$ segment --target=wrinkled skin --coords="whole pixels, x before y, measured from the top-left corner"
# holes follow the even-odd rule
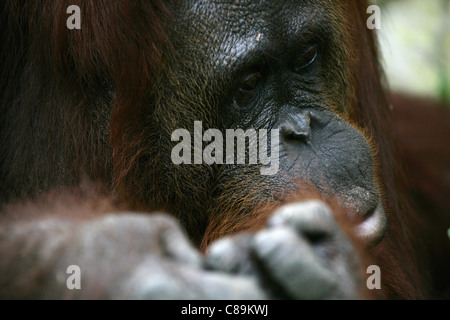
[[[158,137],[151,147],[158,152],[157,172],[146,177],[147,163],[142,159],[135,188],[158,181],[158,193],[135,193],[132,183],[130,193],[139,198],[139,203],[147,203],[149,210],[162,208],[179,219],[180,225],[167,215],[152,215],[119,213],[78,221],[50,216],[45,219],[2,224],[0,238],[12,247],[30,248],[25,252],[36,269],[47,275],[43,281],[28,270],[18,274],[12,269],[18,264],[24,264],[23,255],[1,254],[0,263],[6,274],[16,274],[0,281],[0,296],[57,298],[64,297],[86,298],[241,299],[277,298],[314,299],[357,298],[361,281],[357,252],[335,220],[333,212],[322,202],[305,202],[283,207],[272,216],[263,230],[256,233],[240,233],[213,243],[202,256],[196,247],[205,244],[204,235],[210,221],[223,217],[238,223],[267,202],[280,207],[309,188],[319,192],[324,200],[336,199],[354,229],[355,235],[365,247],[376,245],[384,236],[385,216],[376,182],[371,148],[365,136],[347,121],[349,112],[346,50],[335,6],[328,1],[185,1],[167,4],[172,18],[166,27],[172,44],[163,51],[164,68],[155,81],[154,106],[149,106],[146,130],[147,137]],[[169,140],[174,129],[185,128],[192,132],[195,120],[203,121],[203,129],[214,128],[224,131],[229,128],[280,129],[280,170],[275,176],[261,176],[259,165],[173,165],[170,155],[175,143]],[[83,289],[70,293],[65,287],[65,267],[75,262],[83,271]],[[29,272],[34,285],[24,284],[19,280]],[[101,128],[108,128],[108,117],[100,116]],[[31,231],[39,241],[27,236]],[[107,114],[109,109],[105,108],[99,114]]]
[[[187,165],[172,165],[169,154],[176,142],[159,141],[166,157],[161,159],[161,166],[171,168],[170,177],[163,182],[174,207],[169,203],[169,210],[182,220],[195,243],[200,242],[198,231],[211,215],[227,215],[228,205],[223,199],[236,199],[253,198],[253,202],[239,207],[238,215],[246,215],[255,209],[254,202],[263,203],[269,200],[282,203],[291,195],[295,197],[306,184],[321,193],[324,198],[336,198],[351,216],[361,218],[361,224],[358,231],[361,237],[375,243],[381,239],[385,222],[383,209],[375,181],[371,149],[363,134],[346,122],[348,85],[346,71],[342,67],[346,62],[345,48],[339,28],[333,27],[339,18],[334,7],[327,2],[315,1],[309,5],[302,2],[289,1],[282,4],[268,1],[257,5],[250,1],[228,2],[186,1],[172,9],[178,22],[172,29],[175,49],[171,51],[176,56],[168,60],[168,66],[159,93],[161,101],[173,116],[166,120],[164,115],[157,121],[162,127],[148,127],[157,132],[167,130],[166,139],[176,128],[185,128],[192,132],[194,120],[203,120],[203,131],[214,127],[224,132],[227,128],[280,129],[280,169],[276,175],[262,177],[258,166],[227,165],[216,167]],[[177,203],[190,203],[193,195],[199,200],[193,208],[178,207]],[[186,176],[201,177],[192,185],[181,179]],[[185,218],[193,215],[206,217],[204,221]],[[180,184],[185,188],[182,195],[176,192]],[[252,177],[243,181],[242,176]]]

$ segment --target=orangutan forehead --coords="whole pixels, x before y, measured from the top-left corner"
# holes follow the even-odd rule
[[[188,50],[201,51],[218,64],[233,65],[238,61],[244,62],[243,55],[261,56],[258,51],[262,51],[266,54],[272,54],[276,56],[280,51],[297,46],[301,49],[301,46],[315,39],[330,41],[341,38],[341,29],[335,27],[340,18],[336,6],[332,5],[332,1],[317,0],[307,1],[250,1],[246,0],[228,1],[181,1],[171,10],[178,19],[179,23],[174,27],[178,33],[185,33]],[[279,52],[269,52],[274,48]]]
[[[249,1],[245,0],[231,1],[211,1],[205,0],[201,1],[179,0],[177,6],[173,7],[171,11],[187,24],[194,28],[197,34],[204,33],[213,35],[218,32],[223,33],[239,34],[254,33],[255,30],[277,32],[281,34],[285,31],[295,32],[301,30],[307,31],[316,25],[327,25],[327,21],[334,21],[337,17],[336,10],[336,6],[332,5],[332,1],[317,0],[307,1],[297,1],[293,0],[285,1]]]

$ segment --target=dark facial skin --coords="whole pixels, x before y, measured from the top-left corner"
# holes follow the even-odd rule
[[[223,198],[237,199],[252,198],[254,202],[238,207],[238,214],[245,215],[254,210],[256,202],[277,201],[281,203],[300,194],[302,188],[315,188],[325,198],[337,199],[351,219],[357,220],[356,233],[371,245],[379,242],[384,233],[385,223],[384,213],[376,183],[370,145],[362,133],[346,121],[349,113],[348,96],[348,76],[346,72],[346,46],[340,28],[334,26],[340,21],[335,8],[327,1],[285,1],[281,2],[227,1],[185,1],[171,7],[177,23],[171,25],[176,56],[170,59],[160,95],[166,97],[165,106],[173,114],[168,129],[186,128],[192,132],[194,120],[203,120],[205,130],[212,127],[223,131],[229,128],[280,129],[280,171],[274,176],[260,176],[258,166],[229,165],[213,166],[174,165],[166,158],[172,180],[167,180],[167,190],[176,190],[180,182],[184,187],[186,199],[179,199],[180,195],[173,195],[175,202],[190,203],[189,198],[195,194],[196,199],[204,199],[191,210],[200,218],[192,226],[186,221],[188,232],[196,242],[200,241],[202,225],[211,216],[227,210]],[[176,179],[182,169],[184,176],[202,177],[200,183],[193,185]],[[184,206],[181,212],[175,208],[169,209],[182,219],[191,208]],[[172,148],[175,143],[169,142],[165,148]],[[252,179],[242,179],[243,175]]]

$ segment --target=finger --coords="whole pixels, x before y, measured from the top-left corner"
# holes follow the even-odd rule
[[[237,299],[266,299],[266,297],[257,283],[252,277],[237,276],[216,272],[207,271],[169,261],[154,260],[150,259],[140,265],[132,275],[127,283],[118,290],[121,294],[125,293],[124,297],[131,297],[134,299],[150,299],[179,300],[218,299],[222,300]]]
[[[218,270],[229,273],[236,274],[250,274],[253,269],[252,259],[250,255],[252,234],[241,234],[236,236],[224,238],[213,243],[210,247],[205,257],[204,264],[206,269],[214,270]]]
[[[293,229],[286,227],[279,227],[259,232],[255,237],[253,243],[254,250],[258,260],[263,266],[269,277],[283,288],[288,296],[294,299],[319,299],[329,297],[337,285],[336,275],[327,269],[318,258],[309,244],[297,235]]]

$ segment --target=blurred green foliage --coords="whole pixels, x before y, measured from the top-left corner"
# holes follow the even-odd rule
[[[379,30],[379,38],[386,72],[390,85],[393,90],[401,91],[438,98],[450,104],[450,0],[373,0],[372,3],[381,6],[381,30]]]

